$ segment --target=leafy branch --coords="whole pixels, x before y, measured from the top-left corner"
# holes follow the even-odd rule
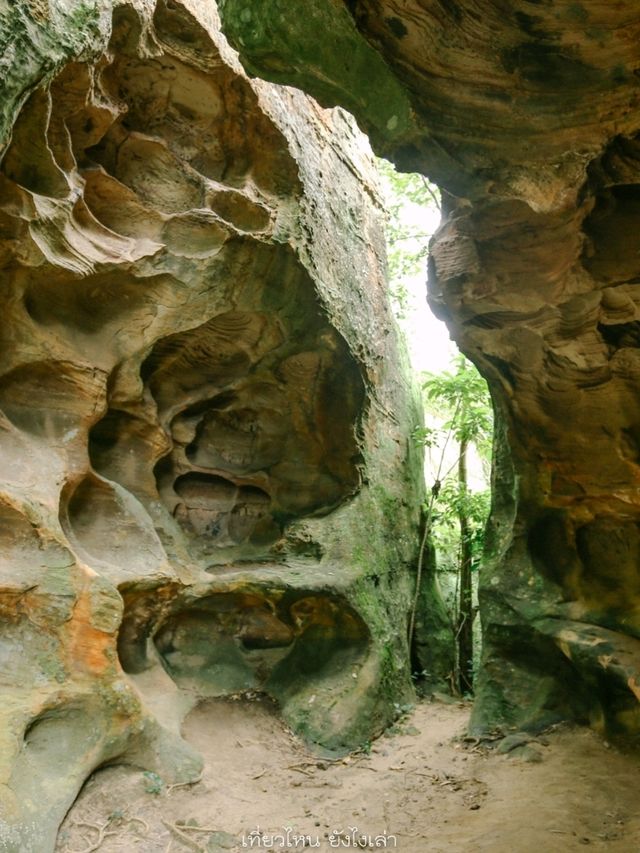
[[[423,384],[427,413],[443,421],[440,428],[424,428],[413,434],[424,446],[437,447],[443,435],[445,449],[452,437],[457,446],[457,455],[446,474],[442,476],[444,452],[441,456],[436,477],[437,493],[432,492],[428,507],[429,530],[438,554],[444,555],[447,561],[455,566],[456,584],[454,611],[452,615],[456,647],[456,671],[453,676],[459,692],[471,692],[473,687],[473,624],[475,613],[473,602],[473,574],[481,561],[484,544],[484,533],[490,505],[490,490],[473,491],[469,485],[469,453],[473,447],[482,461],[489,461],[493,428],[491,407],[486,384],[474,367],[464,356],[460,355],[453,362],[453,369],[436,375],[428,374]]]

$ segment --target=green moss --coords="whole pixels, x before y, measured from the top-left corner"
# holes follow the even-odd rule
[[[573,21],[583,24],[587,22],[589,18],[588,12],[581,3],[571,3],[567,8],[567,17]]]
[[[398,671],[396,655],[391,642],[387,640],[382,645],[380,656],[381,676],[380,680],[381,692],[384,697],[391,703],[392,707],[398,698]]]
[[[122,598],[114,585],[105,578],[99,576],[92,579],[89,592],[91,604],[91,622],[94,627],[106,633],[115,633],[120,625],[123,609]]]
[[[0,154],[6,146],[18,111],[32,90],[67,61],[102,52],[107,42],[111,2],[99,3],[95,0],[89,0],[76,4],[50,4],[50,14],[46,17],[38,15],[26,0],[19,0],[0,12]]]
[[[54,681],[61,684],[67,680],[68,675],[63,664],[56,655],[57,649],[50,654],[37,654],[37,664],[42,674],[46,676],[50,681]]]
[[[413,119],[408,97],[379,54],[363,39],[344,5],[326,0],[271,0],[267,2],[251,3],[246,0],[220,0],[219,7],[225,33],[233,45],[240,50],[249,72],[278,83],[295,84],[329,107],[339,104],[359,116],[369,128],[389,140],[394,140],[410,134],[413,129]],[[331,33],[331,38],[319,38],[318,33]]]
[[[96,5],[92,3],[79,3],[76,8],[72,9],[69,14],[68,19],[69,23],[73,30],[82,33],[87,30],[90,30],[96,27],[99,19],[99,13]]]

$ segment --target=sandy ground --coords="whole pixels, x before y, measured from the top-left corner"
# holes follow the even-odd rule
[[[640,853],[640,758],[623,754],[588,730],[559,728],[531,747],[543,757],[537,764],[462,739],[469,712],[469,705],[424,702],[371,747],[371,751],[334,762],[313,757],[285,728],[268,702],[215,700],[197,707],[186,720],[183,734],[203,754],[206,764],[201,781],[191,786],[168,787],[158,778],[124,766],[101,770],[89,780],[60,830],[58,852],[161,853],[242,851],[248,849],[303,849],[301,836],[306,836],[307,848],[325,850],[356,848],[381,835],[389,848],[412,853],[451,851],[506,853],[550,853],[590,849],[615,853]],[[288,847],[269,836],[273,833],[285,835],[289,826]]]

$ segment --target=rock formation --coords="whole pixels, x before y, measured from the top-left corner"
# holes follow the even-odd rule
[[[251,73],[300,86],[327,104],[341,103],[353,111],[378,148],[405,169],[424,172],[445,190],[444,220],[431,248],[429,302],[489,382],[498,419],[491,545],[480,589],[485,649],[474,720],[477,730],[504,724],[534,727],[568,717],[624,733],[640,731],[640,410],[637,397],[640,380],[640,268],[637,227],[640,204],[640,8],[631,0],[613,4],[567,0],[520,0],[506,5],[485,0],[344,0],[277,1],[254,8],[242,0],[222,0],[223,25]],[[333,33],[318,45],[317,32]]]
[[[5,850],[50,849],[59,819],[92,769],[110,760],[129,760],[178,778],[193,778],[199,761],[178,738],[180,716],[199,696],[265,689],[279,700],[285,718],[308,738],[337,749],[355,743],[389,719],[392,696],[407,690],[405,620],[416,541],[419,465],[407,437],[417,418],[399,364],[385,301],[376,204],[356,132],[345,114],[324,112],[298,92],[247,79],[217,32],[213,4],[172,0],[57,4],[23,0],[0,10],[2,59],[0,238],[5,296],[0,369],[2,622],[1,835]],[[535,726],[571,718],[627,734],[640,729],[640,406],[640,274],[636,228],[640,208],[640,12],[635,2],[440,0],[220,0],[224,28],[251,75],[303,89],[325,106],[342,105],[354,114],[379,152],[434,179],[444,190],[444,222],[431,246],[429,301],[490,383],[498,420],[490,547],[480,593],[486,646],[473,726]]]
[[[248,80],[217,28],[214,5],[194,0],[75,5],[24,0],[0,11],[5,57],[1,121],[0,220],[3,308],[0,354],[0,686],[0,850],[40,853],[53,848],[57,826],[89,773],[105,763],[123,760],[157,772],[167,781],[196,779],[200,760],[180,738],[181,718],[202,697],[263,691],[277,699],[284,717],[305,739],[338,751],[357,745],[385,726],[410,690],[406,628],[422,491],[421,460],[408,436],[420,418],[388,311],[379,205],[363,138],[347,114],[322,110],[301,92]]]

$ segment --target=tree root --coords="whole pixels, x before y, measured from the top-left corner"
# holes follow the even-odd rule
[[[85,821],[75,821],[72,826],[81,827],[87,827],[98,833],[98,836],[93,843],[79,851],[69,851],[69,853],[93,853],[99,849],[106,838],[118,834],[119,829],[109,829],[115,822],[113,817],[108,819],[105,823],[101,825]],[[130,817],[123,819],[118,819],[118,823],[125,824],[135,822],[140,823],[144,829],[143,837],[146,837],[149,832],[149,826],[145,820],[139,817]]]
[[[163,825],[173,833],[187,846],[196,851],[196,853],[206,853],[206,848],[193,839],[184,831],[185,827],[176,825],[176,824],[163,819],[162,821]]]
[[[73,825],[80,827],[83,826],[91,828],[99,834],[95,842],[87,847],[79,851],[73,851],[73,853],[93,853],[99,849],[106,837],[117,834],[117,830],[107,830],[113,821],[109,819],[101,827],[100,825],[84,821],[82,822],[77,822]]]

